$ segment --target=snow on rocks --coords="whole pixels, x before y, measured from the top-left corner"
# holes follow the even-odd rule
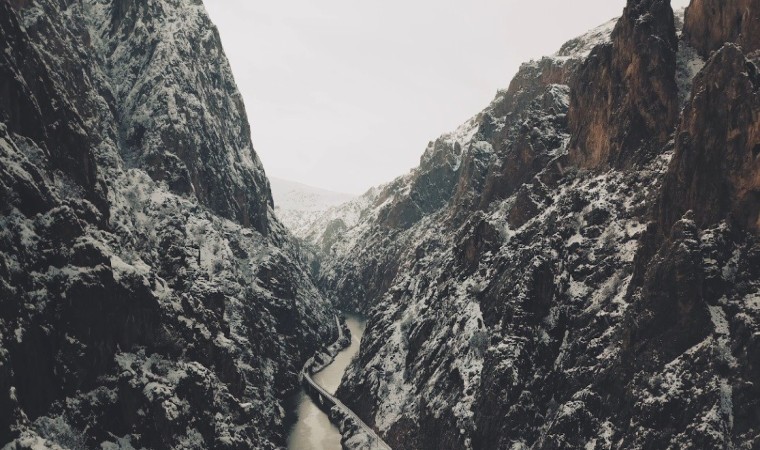
[[[735,367],[737,359],[729,349],[740,327],[746,343],[757,330],[753,269],[741,264],[752,244],[729,244],[725,226],[700,232],[685,218],[672,245],[653,257],[650,208],[656,204],[673,152],[673,141],[629,170],[585,170],[572,167],[566,157],[569,138],[566,113],[571,99],[567,81],[576,66],[596,45],[609,43],[615,20],[564,46],[557,55],[525,64],[513,81],[481,114],[427,146],[419,167],[383,187],[354,225],[343,228],[339,239],[321,240],[320,285],[345,305],[365,311],[370,317],[360,355],[349,369],[338,394],[368,422],[375,423],[394,448],[592,448],[660,446],[723,446],[736,423],[736,386],[748,373],[730,379],[720,374],[719,366]],[[709,287],[734,285],[736,276],[744,277],[747,287],[719,302],[673,304],[669,310],[684,309],[683,327],[657,338],[671,344],[656,349],[646,333],[659,333],[662,322],[649,323],[653,309],[667,301],[654,280],[678,270],[691,274],[704,259]],[[678,54],[678,89],[683,98],[702,63],[685,45]],[[685,411],[691,422],[675,432],[662,432],[661,421],[674,411]],[[680,280],[685,286],[698,283],[696,279]],[[669,340],[683,339],[683,349]],[[626,365],[634,357],[638,366]]]
[[[300,365],[330,331],[331,305],[321,296],[302,264],[297,243],[273,216],[268,184],[251,146],[244,110],[216,34],[200,2],[126,2],[103,0],[67,3],[40,0],[17,10],[0,2],[0,35],[14,41],[13,51],[24,51],[24,71],[15,59],[1,61],[10,72],[14,94],[31,105],[0,126],[0,297],[5,312],[0,320],[0,390],[16,394],[0,396],[0,439],[11,441],[8,448],[250,448],[273,449],[284,443],[283,400],[296,385]],[[39,92],[26,89],[33,81]]]

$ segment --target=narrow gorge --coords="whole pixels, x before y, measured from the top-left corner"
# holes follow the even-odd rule
[[[555,55],[525,63],[511,83],[487,108],[456,130],[429,143],[416,169],[344,206],[330,210],[300,237],[310,242],[320,266],[317,277],[325,295],[368,316],[368,326],[358,358],[351,366],[337,394],[396,449],[752,449],[760,447],[758,281],[760,163],[758,49],[751,30],[760,29],[760,2],[714,2],[694,0],[685,11],[673,11],[667,0],[629,0],[621,17],[564,44]]]
[[[760,15],[760,0],[692,0],[686,10],[674,10],[669,0],[628,0],[620,16],[562,45],[555,54],[524,63],[509,84],[478,115],[428,144],[415,169],[358,197],[329,194],[320,205],[311,191],[289,205],[281,180],[270,181],[253,146],[248,114],[220,38],[201,0],[0,0],[0,446],[3,450],[266,449],[522,450],[599,449],[706,449],[751,450],[760,448]],[[323,399],[312,382],[350,409],[316,407]]]

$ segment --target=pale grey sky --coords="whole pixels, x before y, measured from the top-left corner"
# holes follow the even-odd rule
[[[359,194],[374,185],[387,182],[416,166],[427,142],[453,129],[489,104],[498,89],[506,88],[522,61],[554,53],[564,42],[620,14],[626,0],[289,0],[205,0],[206,7],[218,27],[251,121],[254,145],[269,175],[337,191]],[[687,5],[689,0],[673,0],[674,9]]]

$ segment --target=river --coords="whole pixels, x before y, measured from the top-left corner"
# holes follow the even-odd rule
[[[330,422],[328,416],[317,407],[305,392],[302,390],[290,400],[290,410],[297,418],[289,433],[288,440],[288,450],[341,450],[341,436],[337,427]],[[332,364],[312,376],[315,382],[331,393],[335,393],[343,375],[355,354],[358,352],[360,343],[366,324],[365,320],[359,316],[345,313],[347,324],[351,332],[352,337],[350,346],[339,353]]]

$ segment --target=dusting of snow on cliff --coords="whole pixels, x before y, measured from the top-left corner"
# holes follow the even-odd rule
[[[562,58],[584,58],[588,56],[595,46],[606,43],[611,42],[611,34],[619,18],[616,17],[580,36],[565,43],[555,55]]]
[[[78,2],[40,0],[22,3],[0,2],[0,82],[5,95],[0,102],[0,298],[4,307],[0,328],[0,392],[0,444],[1,448],[100,449],[154,449],[249,448],[275,450],[285,443],[285,393],[297,388],[301,364],[329,334],[332,308],[316,288],[301,260],[297,242],[272,215],[270,187],[252,147],[245,111],[215,29],[199,0],[86,0]]]

